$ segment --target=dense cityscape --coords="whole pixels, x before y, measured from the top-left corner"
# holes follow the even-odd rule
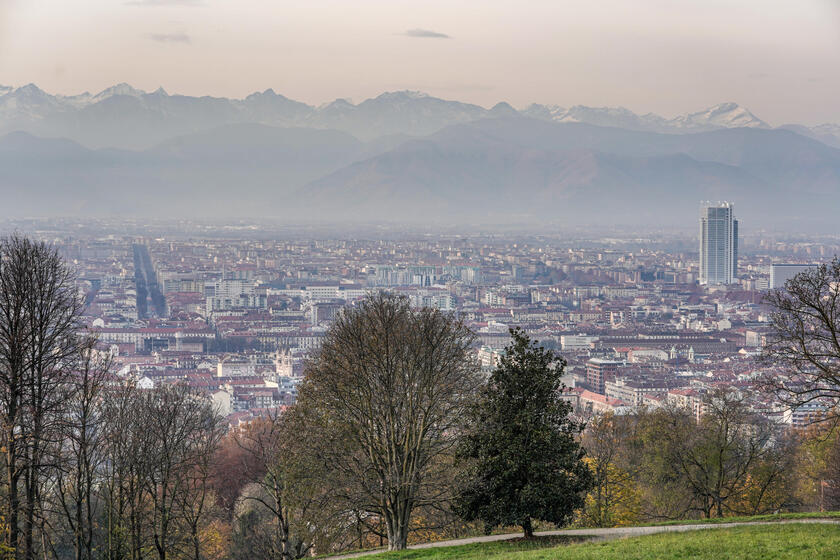
[[[685,406],[702,415],[704,397],[717,387],[735,388],[749,397],[753,409],[781,424],[801,426],[826,409],[820,401],[790,411],[754,388],[755,380],[771,366],[759,360],[769,325],[769,311],[761,302],[764,294],[808,267],[840,252],[840,239],[805,240],[744,230],[739,251],[737,230],[710,241],[728,259],[725,273],[709,278],[709,248],[701,271],[697,239],[711,234],[705,217],[694,240],[687,234],[534,235],[520,234],[438,234],[372,230],[353,236],[319,233],[312,240],[282,229],[272,236],[253,226],[157,224],[154,237],[130,232],[132,225],[104,222],[94,225],[10,222],[9,227],[28,227],[56,246],[75,268],[86,299],[85,319],[114,360],[114,374],[147,387],[182,381],[201,391],[234,426],[293,404],[307,357],[318,348],[336,314],[379,289],[406,296],[414,307],[430,307],[451,313],[476,333],[475,355],[488,373],[509,341],[509,328],[520,327],[547,348],[556,349],[568,362],[564,379],[568,398],[582,417],[609,411],[621,414],[638,407]]]

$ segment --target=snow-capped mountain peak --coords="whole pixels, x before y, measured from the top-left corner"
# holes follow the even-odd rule
[[[572,122],[664,133],[668,133],[712,130],[722,128],[737,128],[741,127],[762,128],[771,128],[768,124],[757,117],[747,109],[733,102],[727,102],[713,106],[701,111],[680,115],[672,119],[667,119],[655,113],[637,114],[625,107],[591,107],[578,104],[567,109],[556,105],[544,105],[534,104],[521,111],[526,116],[559,122]]]
[[[33,84],[28,84],[18,88],[13,88],[0,98],[0,117],[12,120],[21,118],[39,120],[46,112],[53,111],[61,107],[62,103],[60,99],[50,95]]]
[[[546,105],[534,103],[519,111],[525,116],[546,120],[554,120],[565,113],[567,109],[558,105]]]
[[[385,92],[376,97],[375,100],[388,101],[397,101],[421,99],[430,97],[429,95],[421,91],[403,90],[401,91]]]
[[[356,107],[351,101],[345,98],[338,98],[333,101],[325,103],[317,107],[319,111],[322,111],[349,109]]]
[[[119,83],[100,92],[91,98],[91,102],[95,103],[111,97],[119,95],[135,97],[140,97],[146,93],[144,91],[137,89],[126,83]]]
[[[51,96],[32,83],[30,83],[13,90],[13,92],[19,99],[34,98],[42,98],[51,97]]]
[[[813,131],[822,133],[831,134],[838,136],[840,136],[840,124],[830,123],[823,123],[825,124],[818,125],[812,128]]]
[[[733,102],[727,102],[710,107],[706,110],[688,114],[675,118],[672,122],[679,127],[686,128],[701,128],[712,127],[733,128],[738,127],[761,128],[771,128],[768,124],[743,107]]]
[[[497,117],[504,117],[518,116],[522,115],[507,102],[499,102],[489,110],[489,115]]]
[[[90,104],[93,98],[90,93],[86,91],[80,94],[75,95],[71,96],[57,96],[61,101],[75,108],[82,108]]]
[[[633,124],[639,120],[639,116],[624,107],[590,107],[582,105],[576,105],[571,107],[562,115],[558,115],[555,119],[561,122],[585,122],[591,124],[602,124],[608,126],[619,126],[626,121],[631,121],[624,124]]]
[[[551,121],[569,123],[584,123],[599,126],[606,126],[624,128],[635,130],[658,130],[664,127],[665,119],[653,113],[641,116],[623,107],[591,107],[583,105],[577,105],[567,108],[556,105],[543,105],[533,104],[522,111],[524,115]]]

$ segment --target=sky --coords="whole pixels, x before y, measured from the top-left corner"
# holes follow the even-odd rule
[[[653,112],[669,117],[728,101],[738,102],[772,125],[798,122],[808,125],[840,121],[840,1],[836,0],[412,0],[0,0],[0,84],[14,86],[32,83],[51,93],[72,94],[98,91],[121,81],[149,91],[161,86],[169,93],[238,97],[270,88],[289,97],[315,105],[343,97],[357,102],[385,91],[414,90],[489,107],[502,100],[521,108],[533,102],[558,105],[623,106],[640,113]]]

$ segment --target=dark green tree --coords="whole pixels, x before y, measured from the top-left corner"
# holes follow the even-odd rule
[[[564,386],[561,381],[565,360],[533,342],[521,329],[511,329],[512,341],[492,374],[479,399],[469,412],[469,428],[462,441],[458,454],[465,467],[456,501],[456,511],[467,521],[482,520],[488,529],[495,526],[520,525],[526,537],[533,537],[533,519],[563,525],[571,521],[574,511],[584,505],[585,496],[594,483],[591,472],[583,461],[584,451],[576,438],[584,426],[570,418],[571,405],[561,397]]]

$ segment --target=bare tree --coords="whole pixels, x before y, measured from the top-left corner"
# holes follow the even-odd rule
[[[141,448],[144,467],[143,489],[152,509],[151,529],[153,545],[159,560],[163,560],[184,548],[184,537],[178,529],[184,518],[183,505],[183,493],[196,491],[190,481],[198,470],[203,470],[205,461],[214,455],[220,436],[218,418],[210,402],[193,393],[187,386],[173,385],[146,391],[141,394],[139,401],[141,409],[139,429],[146,434]],[[187,546],[194,550],[198,542],[190,538]],[[206,470],[200,480],[207,484],[208,475]]]
[[[26,304],[24,295],[29,279],[29,266],[33,255],[22,239],[10,238],[0,241],[0,389],[2,393],[2,410],[3,446],[5,453],[6,480],[8,497],[6,520],[8,531],[4,544],[14,550],[17,557],[20,540],[20,493],[19,488],[23,471],[21,467],[23,446],[21,429],[27,350],[30,338]]]
[[[192,456],[191,465],[185,465],[183,477],[184,483],[180,492],[176,494],[176,505],[188,534],[189,544],[184,555],[194,560],[202,560],[204,545],[201,532],[210,519],[214,510],[215,499],[211,491],[211,478],[213,474],[213,464],[225,427],[221,417],[214,414],[205,416],[206,424],[200,428],[199,437],[192,442]]]
[[[333,498],[346,504],[348,513],[354,510],[377,516],[384,521],[389,549],[402,549],[406,546],[412,513],[415,509],[447,500],[449,489],[434,485],[430,473],[438,457],[453,451],[467,400],[474,396],[478,383],[477,369],[470,348],[475,336],[462,324],[436,309],[412,310],[406,298],[380,293],[343,312],[331,328],[320,351],[308,365],[296,408],[310,427],[299,437],[306,438],[311,450],[335,480]]]
[[[140,399],[141,393],[131,381],[120,383],[108,389],[103,402],[103,417],[106,460],[102,468],[103,483],[100,489],[105,509],[105,530],[104,557],[108,560],[119,560],[125,558],[137,560],[146,556],[149,549],[145,538],[149,514],[143,491],[146,463],[142,455],[145,443],[144,421]]]
[[[201,556],[199,533],[206,520],[210,466],[223,429],[209,401],[178,385],[139,392],[131,383],[108,387],[108,357],[95,349],[95,339],[85,333],[80,317],[83,304],[71,273],[53,247],[17,236],[0,239],[0,436],[4,457],[7,531],[1,544],[16,558],[27,560],[58,555],[56,544],[63,545],[69,535],[76,560],[90,560],[100,547],[104,558],[141,560],[153,552],[161,560],[174,552],[198,560]],[[96,521],[102,503],[106,529],[101,547],[97,546]]]
[[[72,386],[70,380],[79,355],[85,350],[85,338],[79,335],[81,325],[79,320],[83,303],[74,285],[74,276],[53,247],[18,236],[0,239],[0,395],[4,446],[6,451],[6,481],[8,485],[7,521],[9,528],[5,544],[15,550],[16,557],[30,559],[38,553],[37,529],[41,526],[41,492],[46,474],[57,465],[56,453],[61,447],[67,398]]]
[[[273,527],[273,534],[264,550],[266,558],[276,560],[294,560],[308,556],[313,543],[304,529],[306,523],[301,523],[314,500],[305,490],[307,485],[303,477],[295,477],[295,459],[287,450],[287,441],[297,435],[287,431],[280,414],[272,414],[266,418],[257,420],[235,434],[236,442],[247,455],[244,460],[245,472],[252,485],[251,491],[243,494],[242,499],[255,502],[271,515]]]
[[[96,340],[91,337],[88,341],[88,346],[81,356],[80,363],[73,382],[73,395],[69,398],[62,450],[62,460],[56,469],[56,502],[72,537],[76,560],[91,560],[93,555],[97,509],[96,495],[101,479],[101,467],[105,457],[105,430],[102,400],[111,364],[110,356],[95,349]]]
[[[816,401],[824,401],[825,409],[818,415],[814,414],[814,420],[840,420],[837,404],[840,399],[840,260],[836,258],[832,262],[806,271],[787,281],[784,288],[771,291],[764,300],[773,308],[772,321],[773,329],[763,354],[766,363],[771,366],[784,368],[782,372],[775,371],[765,377],[765,384],[784,404],[794,409]]]
[[[804,474],[797,471],[796,461],[798,453],[798,441],[791,432],[777,431],[756,461],[750,468],[747,480],[742,485],[739,497],[728,507],[734,514],[751,516],[789,510],[799,505],[799,500],[795,497],[796,479]]]
[[[142,560],[152,555],[162,560],[173,557],[199,559],[204,558],[204,540],[202,532],[212,521],[213,499],[211,488],[212,465],[225,426],[207,399],[183,385],[166,385],[151,389],[139,389],[129,382],[108,391],[103,409],[107,457],[102,466],[101,494],[103,499],[106,540],[102,547],[108,560],[127,558]]]
[[[682,476],[690,487],[705,517],[722,517],[730,509],[730,502],[738,497],[754,466],[770,451],[772,433],[769,424],[752,413],[743,399],[734,392],[723,390],[716,392],[707,399],[706,410],[698,424],[694,426],[693,416],[682,410],[670,410],[670,428],[667,433],[667,456],[674,470]]]
[[[585,524],[597,527],[611,527],[622,521],[633,519],[638,510],[633,477],[625,464],[623,453],[631,435],[631,422],[628,418],[616,417],[612,412],[593,417],[582,434],[582,444],[586,450],[588,463],[592,471],[594,485],[580,514]]]
[[[692,490],[679,471],[674,468],[671,447],[688,440],[687,434],[697,430],[696,419],[684,410],[680,415],[669,407],[650,409],[643,408],[618,419],[626,433],[621,442],[622,462],[638,486],[639,494],[639,514],[642,519],[661,520],[680,519],[699,511]]]

